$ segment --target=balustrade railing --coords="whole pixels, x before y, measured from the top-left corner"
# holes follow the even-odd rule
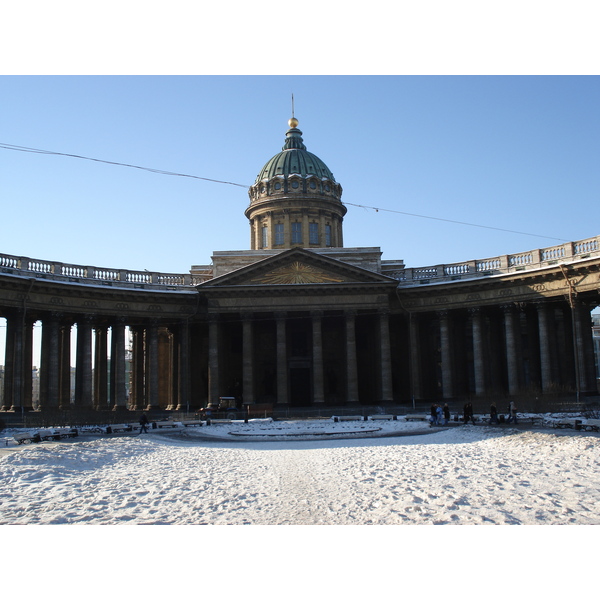
[[[551,247],[510,255],[505,255],[473,261],[415,268],[407,268],[402,271],[385,273],[397,279],[402,286],[407,286],[432,282],[494,275],[516,271],[527,270],[539,268],[563,261],[571,261],[586,258],[593,255],[600,255],[600,236],[592,238]]]
[[[34,275],[42,278],[67,281],[85,284],[97,284],[132,287],[165,288],[174,288],[191,287],[207,280],[206,274],[202,277],[193,277],[189,274],[177,274],[102,268],[61,263],[8,255],[0,254],[0,272],[8,273],[30,277]]]
[[[400,285],[404,286],[427,283],[433,280],[439,281],[495,275],[519,270],[540,268],[561,261],[569,261],[587,258],[593,255],[600,255],[600,236],[588,239],[512,255],[507,255],[465,262],[413,268],[398,269],[395,261],[393,270],[388,271],[384,269],[384,273],[397,279]],[[212,269],[207,267],[193,274],[181,274],[101,268],[89,266],[75,265],[0,254],[0,272],[30,277],[36,275],[42,278],[70,281],[91,285],[96,284],[155,289],[172,289],[191,288],[212,278]]]

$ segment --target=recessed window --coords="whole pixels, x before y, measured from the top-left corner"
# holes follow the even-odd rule
[[[295,222],[291,224],[292,228],[292,240],[291,240],[293,244],[301,244],[302,242],[302,223],[298,222]]]
[[[332,245],[331,240],[331,225],[327,224],[326,226],[325,224],[326,247],[330,247]]]
[[[262,244],[262,248],[267,248],[268,246],[268,228],[267,226],[263,226],[261,232],[262,240],[261,238]]]
[[[282,223],[278,223],[276,224],[275,225],[275,245],[283,245],[284,243],[284,227]]]
[[[311,190],[312,189],[316,189],[317,185],[316,187],[316,182],[313,180],[311,180],[309,185],[310,185]]]
[[[299,187],[299,182],[297,180],[293,180],[291,184],[292,188],[296,188],[295,189]]]
[[[276,186],[274,186],[276,190],[280,190],[281,188],[281,183],[279,183],[279,181],[274,185]]]
[[[319,238],[318,223],[311,222],[313,223],[309,223],[309,243],[312,244],[318,244],[319,242]]]

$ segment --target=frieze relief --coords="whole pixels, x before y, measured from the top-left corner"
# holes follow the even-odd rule
[[[310,265],[295,260],[293,263],[284,266],[264,275],[257,277],[249,281],[249,283],[272,284],[300,284],[323,283],[340,283],[346,281],[338,275],[331,274]]]

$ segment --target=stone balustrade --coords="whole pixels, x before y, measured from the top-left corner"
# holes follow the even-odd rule
[[[398,279],[402,287],[438,282],[481,277],[540,268],[561,262],[568,262],[600,255],[600,236],[588,239],[511,255],[505,255],[472,261],[415,268],[407,268],[402,271],[387,272],[386,261],[382,261],[382,272]]]
[[[178,274],[103,268],[62,263],[0,254],[0,273],[14,274],[20,276],[93,285],[101,285],[147,289],[178,290],[199,284],[206,279],[188,274]]]
[[[429,283],[482,277],[538,268],[564,261],[571,261],[600,255],[600,236],[588,239],[511,255],[505,255],[478,260],[413,268],[399,268],[399,261],[381,261],[382,273],[397,279],[402,287]],[[101,285],[147,289],[176,290],[197,285],[212,277],[212,271],[208,266],[203,270],[198,267],[193,268],[199,273],[178,274],[103,268],[69,264],[15,256],[0,254],[0,273],[93,285]]]

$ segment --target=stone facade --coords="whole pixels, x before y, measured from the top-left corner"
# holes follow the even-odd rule
[[[598,237],[531,252],[448,265],[406,269],[402,260],[381,260],[381,248],[343,248],[342,221],[347,208],[341,203],[341,188],[323,162],[306,151],[295,122],[290,122],[285,149],[266,163],[250,190],[251,206],[245,211],[251,227],[251,250],[214,252],[211,266],[194,266],[188,274],[141,273],[64,264],[0,254],[0,315],[7,323],[1,410],[10,411],[33,410],[33,325],[41,323],[41,361],[39,373],[39,410],[195,410],[222,396],[234,396],[243,404],[273,404],[278,410],[394,404],[409,407],[415,402],[481,400],[513,397],[544,407],[558,395],[580,399],[598,393],[590,311],[600,303],[600,241]],[[76,355],[75,380],[71,385],[71,351]]]

